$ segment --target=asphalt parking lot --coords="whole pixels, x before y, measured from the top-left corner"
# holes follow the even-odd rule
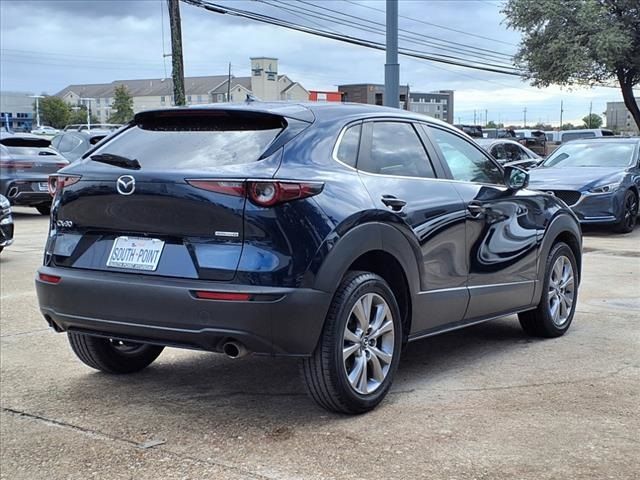
[[[33,285],[34,273],[40,263],[48,220],[31,210],[17,208],[16,213],[16,243],[0,254],[1,308],[1,449],[0,478],[5,479],[205,479],[339,479],[356,478],[399,479],[419,478],[500,479],[628,479],[640,477],[640,227],[627,236],[598,231],[586,233],[583,278],[576,317],[568,335],[554,340],[534,340],[524,336],[514,316],[411,344],[404,355],[392,392],[378,409],[364,416],[351,417],[328,414],[306,397],[295,361],[254,357],[232,360],[216,354],[167,349],[149,369],[131,376],[109,376],[92,371],[75,359],[64,336],[49,330],[39,312]]]

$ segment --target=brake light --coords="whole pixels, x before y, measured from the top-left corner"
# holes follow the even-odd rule
[[[60,282],[61,281],[61,277],[60,276],[52,275],[41,273],[39,273],[39,280],[48,283],[56,284]]]
[[[54,174],[48,176],[48,189],[51,196],[53,197],[57,194],[62,193],[64,187],[75,184],[80,180],[81,176],[75,175],[60,175]]]
[[[221,292],[205,291],[194,291],[196,298],[201,299],[213,300],[234,301],[248,301],[251,299],[251,295],[247,293]]]
[[[243,181],[228,181],[206,180],[187,180],[187,183],[195,187],[209,191],[230,195],[235,196],[244,196],[245,192],[245,186]]]
[[[13,169],[17,168],[26,169],[33,168],[34,166],[34,162],[20,161],[14,161],[8,160],[10,161],[0,161],[0,167],[4,168]]]
[[[234,196],[247,197],[253,203],[259,206],[268,207],[294,200],[310,197],[315,195],[321,192],[324,186],[322,182],[271,181],[250,181],[206,180],[190,179],[186,182],[195,187],[210,191]]]

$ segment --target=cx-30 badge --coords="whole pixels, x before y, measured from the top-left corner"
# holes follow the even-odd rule
[[[129,175],[123,175],[118,178],[116,184],[116,188],[118,192],[123,195],[130,195],[134,193],[135,189],[135,178]]]

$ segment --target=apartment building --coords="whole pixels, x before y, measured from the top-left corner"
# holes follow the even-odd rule
[[[607,102],[605,114],[606,116],[606,127],[617,131],[621,133],[636,135],[640,133],[639,129],[629,110],[626,107],[624,102],[620,101],[618,102]],[[636,98],[636,104],[638,103]]]
[[[251,57],[251,76],[239,77],[224,75],[185,77],[185,92],[187,104],[192,105],[225,102],[244,102],[249,95],[264,101],[307,101],[310,93],[299,83],[292,80],[286,75],[278,73],[278,59],[269,57]],[[104,84],[84,84],[70,85],[56,94],[70,105],[86,104],[101,123],[107,122],[111,114],[115,88],[124,84],[132,96],[134,112],[164,107],[174,105],[173,82],[169,77],[165,79],[150,79],[118,80]]]

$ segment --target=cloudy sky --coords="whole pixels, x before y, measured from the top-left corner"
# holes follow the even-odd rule
[[[55,93],[71,83],[107,83],[118,79],[159,78],[171,75],[170,58],[163,58],[163,53],[170,52],[168,16],[163,0],[77,0],[63,1],[1,0],[0,5],[0,90]],[[181,3],[185,72],[187,76],[224,74],[230,61],[234,76],[250,75],[249,56],[270,56],[279,58],[279,71],[300,82],[308,89],[337,90],[336,85],[350,83],[384,83],[385,53],[227,15],[221,15]],[[478,123],[488,114],[488,120],[521,125],[526,107],[528,123],[558,123],[561,99],[564,103],[564,121],[576,123],[588,113],[591,101],[594,113],[603,113],[607,101],[621,101],[620,92],[614,88],[564,90],[556,87],[536,89],[514,77],[463,68],[400,56],[400,81],[415,91],[455,89],[455,121],[465,123],[473,122],[475,110]],[[519,34],[505,28],[500,10],[502,2],[482,0],[400,0],[399,6],[401,35],[400,46],[427,53],[456,56],[487,63],[503,63],[517,48]],[[300,3],[285,0],[207,0],[218,4],[265,14],[320,29],[383,43],[384,0],[310,0]]]

